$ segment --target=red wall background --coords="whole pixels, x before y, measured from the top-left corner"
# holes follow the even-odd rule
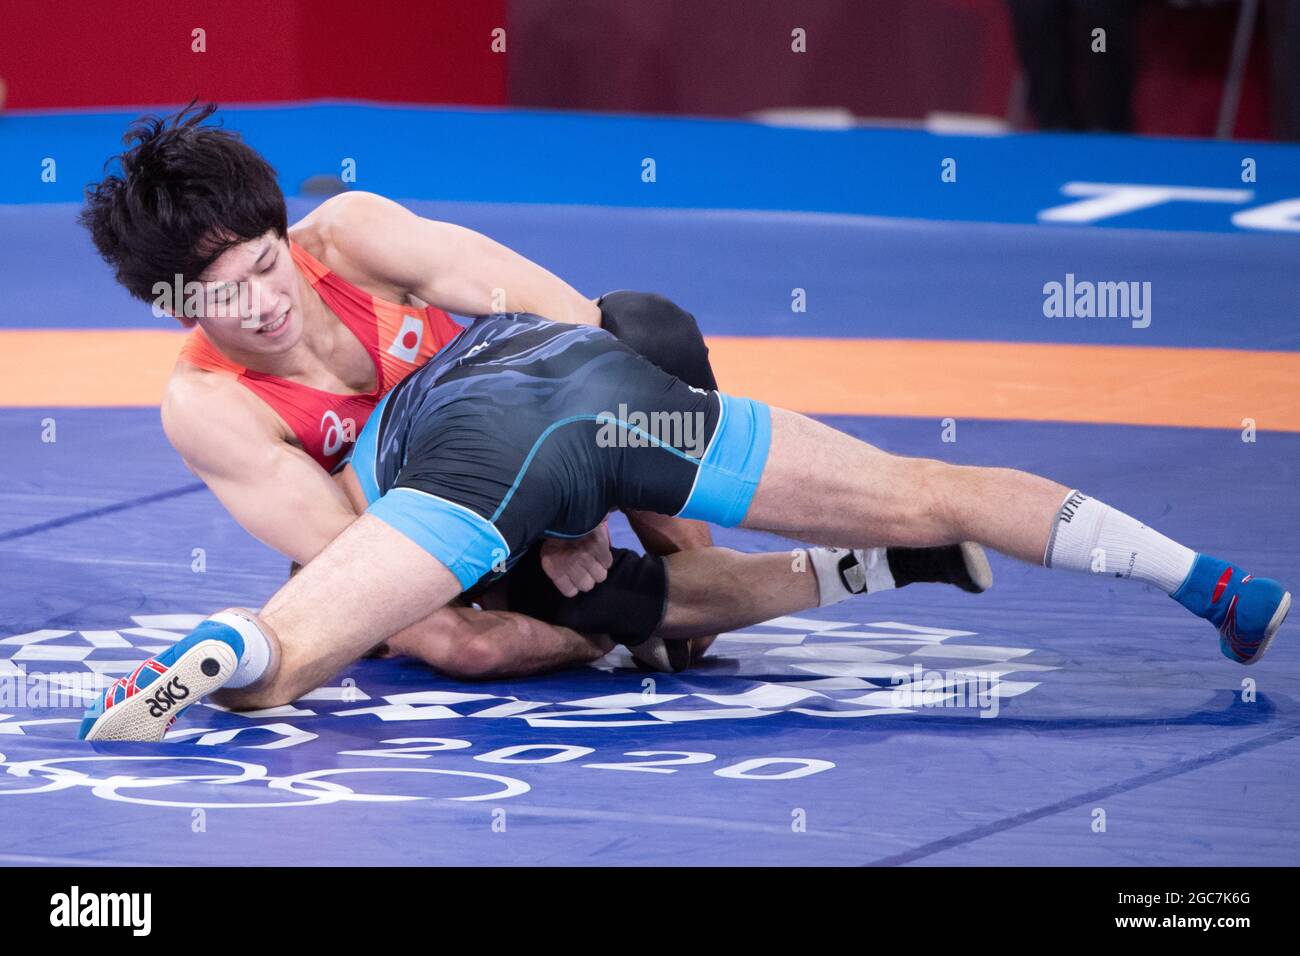
[[[621,3],[608,0],[510,0],[510,100],[516,104],[602,110],[734,114],[772,107],[842,106],[863,117],[921,118],[932,110],[1005,116],[1018,66],[1005,0],[701,0],[657,0],[653,3]],[[1212,135],[1238,7],[1234,2],[1207,9],[1176,9],[1156,0],[1138,5],[1139,50],[1134,109],[1139,132],[1171,135]],[[1238,116],[1237,135],[1253,138],[1268,137],[1266,16],[1260,18]],[[807,53],[791,53],[791,30],[798,25],[807,31]]]
[[[193,95],[225,103],[332,97],[435,103],[502,104],[506,96],[506,55],[491,52],[491,30],[506,25],[505,0],[420,0],[413,2],[334,0],[90,0],[6,0],[0,4],[0,75],[7,83],[9,108],[164,104],[188,101]],[[206,30],[206,53],[191,52],[193,29]]]
[[[602,0],[175,0],[4,0],[0,5],[0,76],[7,82],[9,108],[166,105],[197,97],[225,103],[324,98],[728,115],[777,106],[841,106],[863,117],[920,118],[934,109],[1004,116],[1017,66],[1004,0]],[[1161,1],[1141,5],[1140,62],[1134,107],[1140,132],[1210,136],[1237,7],[1230,3],[1208,10],[1174,10]],[[1269,136],[1265,23],[1260,24],[1235,131],[1248,139]],[[790,31],[795,25],[807,29],[808,53],[790,53]],[[507,26],[508,53],[491,52],[491,31]],[[207,52],[191,52],[191,30],[206,29]]]

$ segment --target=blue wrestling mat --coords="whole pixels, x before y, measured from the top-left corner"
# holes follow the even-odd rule
[[[0,670],[27,698],[1,704],[0,858],[7,862],[163,863],[193,828],[195,863],[674,863],[1285,864],[1300,852],[1293,765],[1300,753],[1300,680],[1295,643],[1280,639],[1262,666],[1248,671],[1220,658],[1213,631],[1168,601],[1127,584],[1106,585],[995,559],[996,589],[980,597],[915,587],[723,636],[707,664],[678,676],[642,674],[617,655],[592,667],[531,679],[480,684],[455,683],[412,663],[367,660],[291,707],[234,715],[204,704],[189,711],[167,745],[86,746],[74,739],[82,699],[223,605],[261,603],[281,582],[285,563],[248,539],[173,458],[150,411],[63,411],[55,445],[31,441],[32,412],[7,410],[0,417],[8,460],[1,543],[5,553]],[[1238,477],[1253,489],[1225,515],[1198,493],[1222,436],[1202,430],[970,422],[964,457],[1058,471],[1136,513],[1156,515],[1168,530],[1293,581],[1300,571],[1294,546],[1275,530],[1295,526],[1300,512],[1290,493],[1300,478],[1300,435],[1272,436]],[[899,450],[922,454],[933,442],[929,423],[835,418],[831,423]],[[756,550],[784,544],[767,536],[724,532],[720,543]],[[137,836],[142,825],[177,834],[154,850]],[[1259,681],[1251,702],[1242,701],[1245,677]],[[1106,813],[1107,831],[1093,832],[1098,808]]]
[[[211,864],[415,864],[1264,865],[1300,860],[1300,642],[1288,625],[1259,667],[1241,668],[1220,656],[1214,630],[1157,593],[994,559],[995,588],[979,597],[920,585],[722,635],[703,665],[678,675],[640,673],[621,650],[595,665],[537,678],[465,684],[408,661],[366,660],[289,707],[237,715],[206,704],[190,708],[163,745],[85,745],[74,738],[82,707],[99,689],[178,638],[201,617],[229,605],[260,606],[284,581],[288,563],[244,533],[169,449],[154,408],[89,408],[70,403],[0,409],[0,864],[172,864],[182,846],[189,862]],[[610,287],[654,287],[694,310],[707,334],[1140,345],[1296,352],[1294,236],[1143,212],[1122,229],[1036,223],[1034,210],[1061,200],[1058,179],[1120,177],[1153,155],[1187,157],[1179,182],[1234,158],[1241,145],[1157,143],[1107,138],[1095,168],[1008,182],[1007,216],[942,215],[900,186],[893,208],[826,208],[820,199],[735,197],[737,212],[636,209],[565,179],[546,195],[456,186],[463,194],[418,193],[415,209],[489,231],[593,294]],[[1020,467],[1071,483],[1193,545],[1294,585],[1300,578],[1300,432],[1264,430],[1248,445],[1236,430],[962,419],[960,443],[943,446],[935,419],[829,415],[829,423],[897,452]],[[14,253],[0,274],[5,329],[157,328],[146,307],[128,303],[75,228],[65,180],[47,205],[29,190],[0,208],[0,237]],[[1050,324],[1038,316],[1042,279],[1069,271],[1152,280],[1165,296],[1148,338],[1123,337],[1122,325]],[[838,134],[655,120],[680,145],[698,133],[758,138],[780,152]],[[121,116],[0,119],[0,138],[29,136],[32,123],[63,124],[66,141],[96,153]],[[1275,200],[1300,183],[1295,148],[1267,147],[1279,177],[1260,189]],[[854,131],[857,148],[919,148],[920,133]],[[794,547],[775,536],[719,531],[718,543],[746,551]],[[1068,137],[1017,137],[1045,157],[1067,157]],[[788,289],[803,284],[817,306],[792,325]],[[523,114],[510,122],[548,124],[557,140],[577,118]],[[331,123],[372,122],[364,107],[332,107]],[[513,200],[605,203],[623,208],[509,204]],[[449,131],[478,115],[451,113]],[[990,163],[1002,144],[980,141]]]

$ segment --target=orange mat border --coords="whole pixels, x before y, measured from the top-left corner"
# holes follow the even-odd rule
[[[1229,350],[1016,343],[716,336],[708,340],[717,375],[727,391],[808,413],[967,418],[1184,426],[1240,429],[1249,417],[1260,430],[1300,431],[1300,353]],[[0,330],[0,407],[157,406],[183,337],[181,332],[144,330],[85,331]]]

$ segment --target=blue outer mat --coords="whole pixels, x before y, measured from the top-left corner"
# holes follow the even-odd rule
[[[1293,237],[1057,228],[1027,226],[907,221],[846,216],[417,202],[408,203],[417,213],[474,227],[532,258],[592,297],[617,288],[654,290],[692,310],[707,334],[942,339],[1291,350],[1300,349],[1300,329],[1292,304],[1300,299],[1300,272],[1291,267],[1300,244]],[[0,243],[9,251],[8,268],[0,272],[0,300],[7,304],[5,326],[28,328],[175,328],[118,288],[76,222],[74,204],[0,207]],[[1043,284],[1064,281],[1068,272],[1090,281],[1150,282],[1151,322],[1145,329],[1124,318],[1045,318]],[[312,203],[291,200],[290,223],[306,214]],[[794,289],[803,289],[806,312],[791,311]],[[50,274],[76,277],[76,282],[50,281]]]
[[[981,597],[917,587],[723,637],[707,667],[678,676],[655,675],[652,692],[624,658],[554,676],[479,684],[449,682],[413,664],[368,660],[288,712],[236,716],[200,705],[179,724],[197,743],[88,749],[73,740],[78,709],[5,705],[0,723],[0,861],[175,862],[179,841],[189,862],[233,863],[1017,863],[1293,863],[1300,848],[1294,763],[1300,752],[1300,693],[1296,644],[1284,635],[1260,667],[1247,670],[1220,658],[1213,630],[1158,594],[995,560],[996,590]],[[283,580],[283,562],[252,542],[190,478],[158,435],[154,410],[60,410],[56,443],[40,443],[39,410],[0,411],[0,436],[7,451],[0,502],[2,563],[0,666],[68,675],[138,659],[183,631],[187,616],[264,600]],[[1150,520],[1176,537],[1288,581],[1300,579],[1296,548],[1281,531],[1297,526],[1300,436],[1267,434],[1245,446],[1235,432],[965,421],[952,457],[1042,469]],[[937,454],[938,429],[932,421],[839,418],[831,422],[900,452]],[[919,666],[932,682],[930,698],[900,699],[889,675]],[[721,542],[750,550],[789,546],[772,536],[725,532]],[[972,671],[999,686],[995,719],[983,685],[963,686]],[[1245,677],[1258,681],[1253,703],[1241,700]],[[204,571],[195,573],[193,549],[203,548]],[[635,771],[625,765],[680,760]],[[945,692],[969,706],[942,706]],[[1092,832],[1100,808],[1107,831]]]
[[[1244,191],[1243,198],[1172,202],[1103,219],[1102,226],[1234,232],[1233,212],[1300,197],[1300,147],[1293,145],[1055,134],[987,136],[942,135],[915,129],[862,128],[832,131],[784,128],[737,121],[513,110],[445,109],[326,103],[223,109],[224,121],[269,158],[290,194],[311,175],[340,175],[347,168],[357,187],[399,198],[649,207],[796,210],[981,222],[1034,223],[1043,210],[1071,201],[1061,190],[1069,182],[1139,184]],[[121,149],[121,135],[132,118],[148,110],[0,115],[0,203],[43,203],[80,200],[82,186],[100,176],[104,159]],[[956,160],[956,181],[941,179],[945,158]],[[1243,182],[1243,161],[1253,160],[1253,181]],[[646,159],[655,162],[650,180]]]

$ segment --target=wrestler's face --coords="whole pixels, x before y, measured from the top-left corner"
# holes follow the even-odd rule
[[[204,309],[197,322],[217,347],[228,354],[254,353],[271,354],[284,352],[296,344],[302,333],[301,296],[299,274],[293,262],[288,242],[272,230],[257,239],[234,246],[224,252],[200,278],[204,285]]]

